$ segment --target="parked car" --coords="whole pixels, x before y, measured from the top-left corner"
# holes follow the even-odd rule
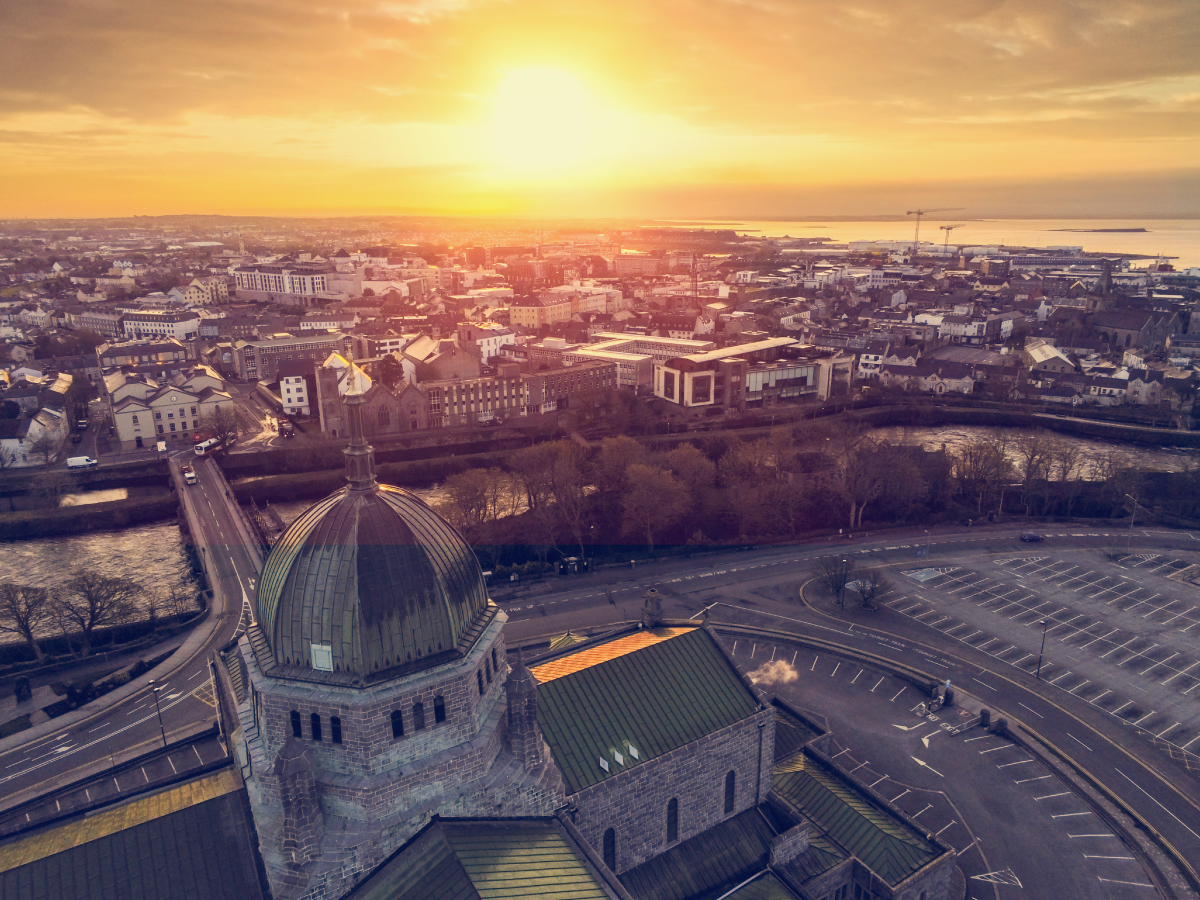
[[[1042,542],[1045,538],[1041,535],[1034,532],[1025,532],[1020,535],[1020,540],[1024,542]]]

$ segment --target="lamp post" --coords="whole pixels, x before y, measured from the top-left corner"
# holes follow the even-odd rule
[[[930,539],[929,530],[927,529],[924,531],[926,538],[925,550],[924,554],[926,558],[929,552],[930,544]]]
[[[163,742],[164,749],[167,743],[161,715],[161,711],[158,694],[162,687],[155,685],[154,679],[150,679],[148,683],[154,699],[158,721]]]
[[[1040,674],[1042,667],[1043,654],[1048,624],[1048,620],[1043,620],[1039,623],[1043,625],[1043,636],[1039,653],[1039,660],[1036,678],[1040,681]]]
[[[1131,552],[1131,546],[1134,524],[1138,502],[1136,498],[1125,493],[1125,498],[1132,500],[1134,505],[1131,511],[1131,517],[1129,533],[1127,541],[1127,557]]]

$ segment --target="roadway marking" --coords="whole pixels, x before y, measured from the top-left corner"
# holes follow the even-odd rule
[[[1019,702],[1019,705],[1023,707],[1040,718],[1044,718],[1044,716],[1036,711],[1024,704]]]
[[[1200,834],[1198,834],[1188,826],[1138,784],[1122,771],[1118,769],[1113,769],[1128,781],[1144,794],[1196,838],[1200,840]]]

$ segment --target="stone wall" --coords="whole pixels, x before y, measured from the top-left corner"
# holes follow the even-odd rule
[[[250,673],[258,719],[258,738],[263,758],[270,761],[293,734],[291,712],[299,713],[303,740],[311,746],[318,772],[345,776],[374,776],[411,766],[444,750],[473,740],[503,694],[503,681],[508,671],[501,616],[488,627],[474,649],[460,662],[364,689],[293,682],[266,677],[257,669],[249,646],[241,648]],[[401,712],[404,736],[393,739],[392,711]],[[311,715],[321,716],[321,741],[312,740]],[[418,702],[423,705],[425,728],[417,729],[413,709]],[[445,722],[435,721],[435,703],[440,696],[445,706]],[[341,743],[333,743],[332,717],[340,719]],[[480,676],[485,690],[479,694]],[[493,658],[500,670],[492,667]]]
[[[567,798],[575,807],[574,824],[597,853],[602,853],[604,832],[610,827],[616,830],[616,872],[620,874],[764,800],[772,787],[775,711],[769,707],[730,726],[585,789]],[[679,800],[678,840],[668,845],[666,829],[667,804],[673,797]],[[724,813],[725,779],[730,770],[736,773],[735,805],[732,813]]]

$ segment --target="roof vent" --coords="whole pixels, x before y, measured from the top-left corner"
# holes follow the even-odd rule
[[[634,759],[639,759],[639,753],[637,749],[632,744],[627,742],[628,751],[629,755]]]
[[[614,759],[618,765],[624,765],[624,758],[622,754],[618,751],[614,750],[613,755]]]
[[[604,771],[608,772],[610,771],[610,767],[607,760],[602,757],[598,758],[599,765]]]

